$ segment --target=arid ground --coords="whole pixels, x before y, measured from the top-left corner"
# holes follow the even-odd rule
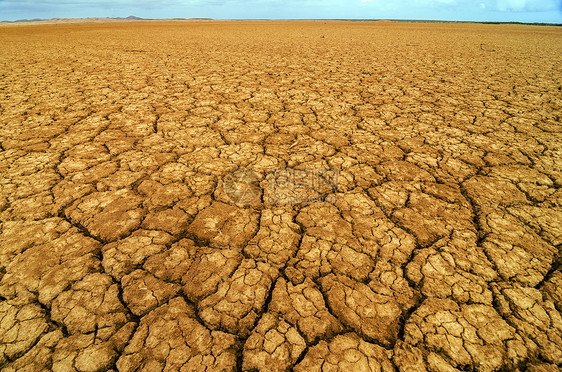
[[[282,371],[456,370],[475,371],[509,370],[558,371],[562,364],[562,188],[562,28],[515,25],[437,24],[379,22],[253,22],[148,22],[7,26],[0,28],[0,363],[1,370],[112,371],[216,371],[239,370]]]

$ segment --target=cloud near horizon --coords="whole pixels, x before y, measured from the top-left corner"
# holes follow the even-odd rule
[[[558,0],[543,0],[539,1],[533,0],[483,0],[479,1],[461,0],[412,0],[399,3],[395,2],[391,3],[385,0],[360,0],[364,3],[372,3],[381,6],[388,5],[394,7],[404,7],[404,3],[408,3],[410,6],[420,8],[450,8],[465,9],[476,8],[485,9],[503,12],[535,12],[562,11],[562,1]]]
[[[197,17],[205,17],[221,19],[260,18],[280,19],[303,18],[420,19],[475,21],[503,21],[562,23],[562,0],[424,0],[406,0],[393,2],[386,0],[160,0],[0,0],[0,20],[7,20],[39,18],[77,17],[123,17],[134,15],[146,18]]]

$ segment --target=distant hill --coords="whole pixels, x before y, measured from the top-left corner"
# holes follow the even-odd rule
[[[215,20],[212,18],[204,18],[198,17],[194,18],[176,17],[172,18],[169,19],[173,20],[183,20],[200,21],[208,21]]]
[[[126,18],[115,17],[113,18],[62,18],[40,19],[39,18],[33,19],[21,19],[14,21],[0,21],[0,25],[7,25],[11,24],[18,25],[25,25],[58,24],[66,24],[89,23],[105,23],[126,22],[130,22],[144,20],[146,19],[134,16],[130,16]]]
[[[42,21],[46,19],[36,18],[32,18],[34,19],[19,19],[11,22],[27,22],[38,21]]]

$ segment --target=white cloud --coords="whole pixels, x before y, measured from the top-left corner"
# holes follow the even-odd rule
[[[470,0],[407,0],[399,2],[390,2],[386,0],[360,0],[364,3],[370,3],[385,8],[390,4],[394,5],[393,8],[404,8],[411,7],[423,9],[426,8],[457,8],[458,10],[469,9],[483,9],[500,11],[505,12],[536,12],[562,10],[562,0],[556,0],[484,0],[479,2]]]
[[[561,10],[561,2],[558,0],[543,0],[539,1],[533,0],[495,0],[495,9],[501,11],[509,11],[522,12],[520,11],[533,12]]]

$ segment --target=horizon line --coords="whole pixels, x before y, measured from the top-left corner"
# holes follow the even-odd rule
[[[277,18],[221,18],[199,17],[193,17],[189,18],[185,17],[161,18],[145,18],[132,16],[126,17],[64,17],[42,18],[23,19],[11,20],[1,20],[0,23],[16,23],[37,22],[59,20],[78,20],[83,19],[102,20],[106,19],[110,20],[137,21],[163,21],[170,20],[179,21],[183,20],[190,21],[278,21],[332,21],[365,22],[374,22],[378,21],[399,22],[428,23],[466,23],[489,24],[515,24],[526,25],[549,26],[562,26],[562,23],[551,22],[534,22],[512,21],[486,21],[464,20],[425,19],[388,18]]]

